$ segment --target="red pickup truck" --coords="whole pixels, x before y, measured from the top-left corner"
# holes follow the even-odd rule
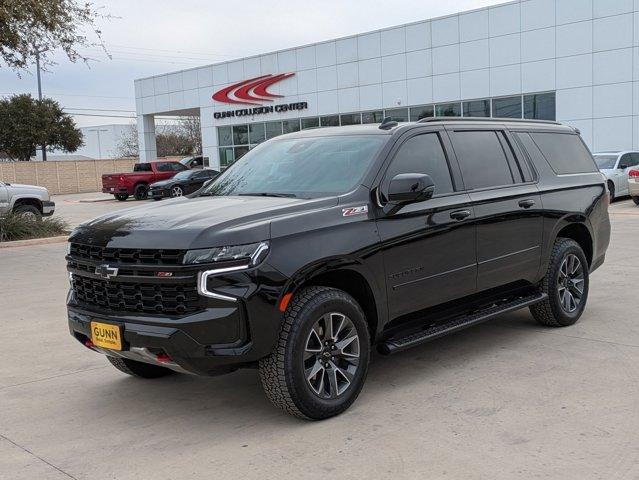
[[[140,200],[147,198],[148,190],[150,184],[158,181],[169,179],[179,172],[189,169],[179,162],[169,161],[155,161],[135,164],[133,173],[115,173],[102,175],[102,191],[105,193],[113,194],[118,201],[125,201],[131,195]]]

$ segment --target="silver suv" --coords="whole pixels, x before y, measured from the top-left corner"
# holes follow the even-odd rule
[[[617,197],[629,195],[628,173],[630,169],[639,165],[639,152],[627,151],[621,151],[617,152],[608,152],[594,153],[593,155],[599,169],[606,176],[611,201]]]
[[[0,217],[4,217],[11,212],[27,215],[31,215],[38,218],[53,215],[55,208],[55,203],[51,201],[49,193],[46,188],[38,186],[19,184],[12,184],[0,182]]]

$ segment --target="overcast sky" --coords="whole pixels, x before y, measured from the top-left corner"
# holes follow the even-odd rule
[[[133,84],[134,79],[297,46],[506,2],[499,0],[272,0],[267,1],[249,0],[235,1],[201,0],[108,0],[94,3],[114,18],[100,22],[104,43],[112,59],[98,49],[84,50],[84,54],[92,58],[90,69],[83,63],[72,64],[64,56],[57,56],[58,63],[43,75],[43,94],[57,99],[69,111],[88,114],[96,113],[114,115],[113,117],[75,115],[76,123],[81,126],[131,122],[135,107]],[[0,95],[19,93],[37,93],[35,73],[25,73],[20,78],[0,62]],[[107,112],[94,109],[123,110]]]

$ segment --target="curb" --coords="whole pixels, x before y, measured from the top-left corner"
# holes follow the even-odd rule
[[[75,202],[80,203],[93,203],[109,201],[115,200],[112,198],[96,198],[94,199],[83,199],[75,201]]]
[[[52,237],[21,240],[4,242],[0,242],[0,249],[10,248],[31,246],[49,244],[60,243],[68,241],[68,235],[64,235],[62,236],[58,236]]]

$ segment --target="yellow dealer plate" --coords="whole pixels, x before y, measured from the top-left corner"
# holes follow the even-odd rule
[[[91,340],[96,346],[109,349],[118,350],[122,350],[121,331],[120,326],[96,322],[91,322]]]

